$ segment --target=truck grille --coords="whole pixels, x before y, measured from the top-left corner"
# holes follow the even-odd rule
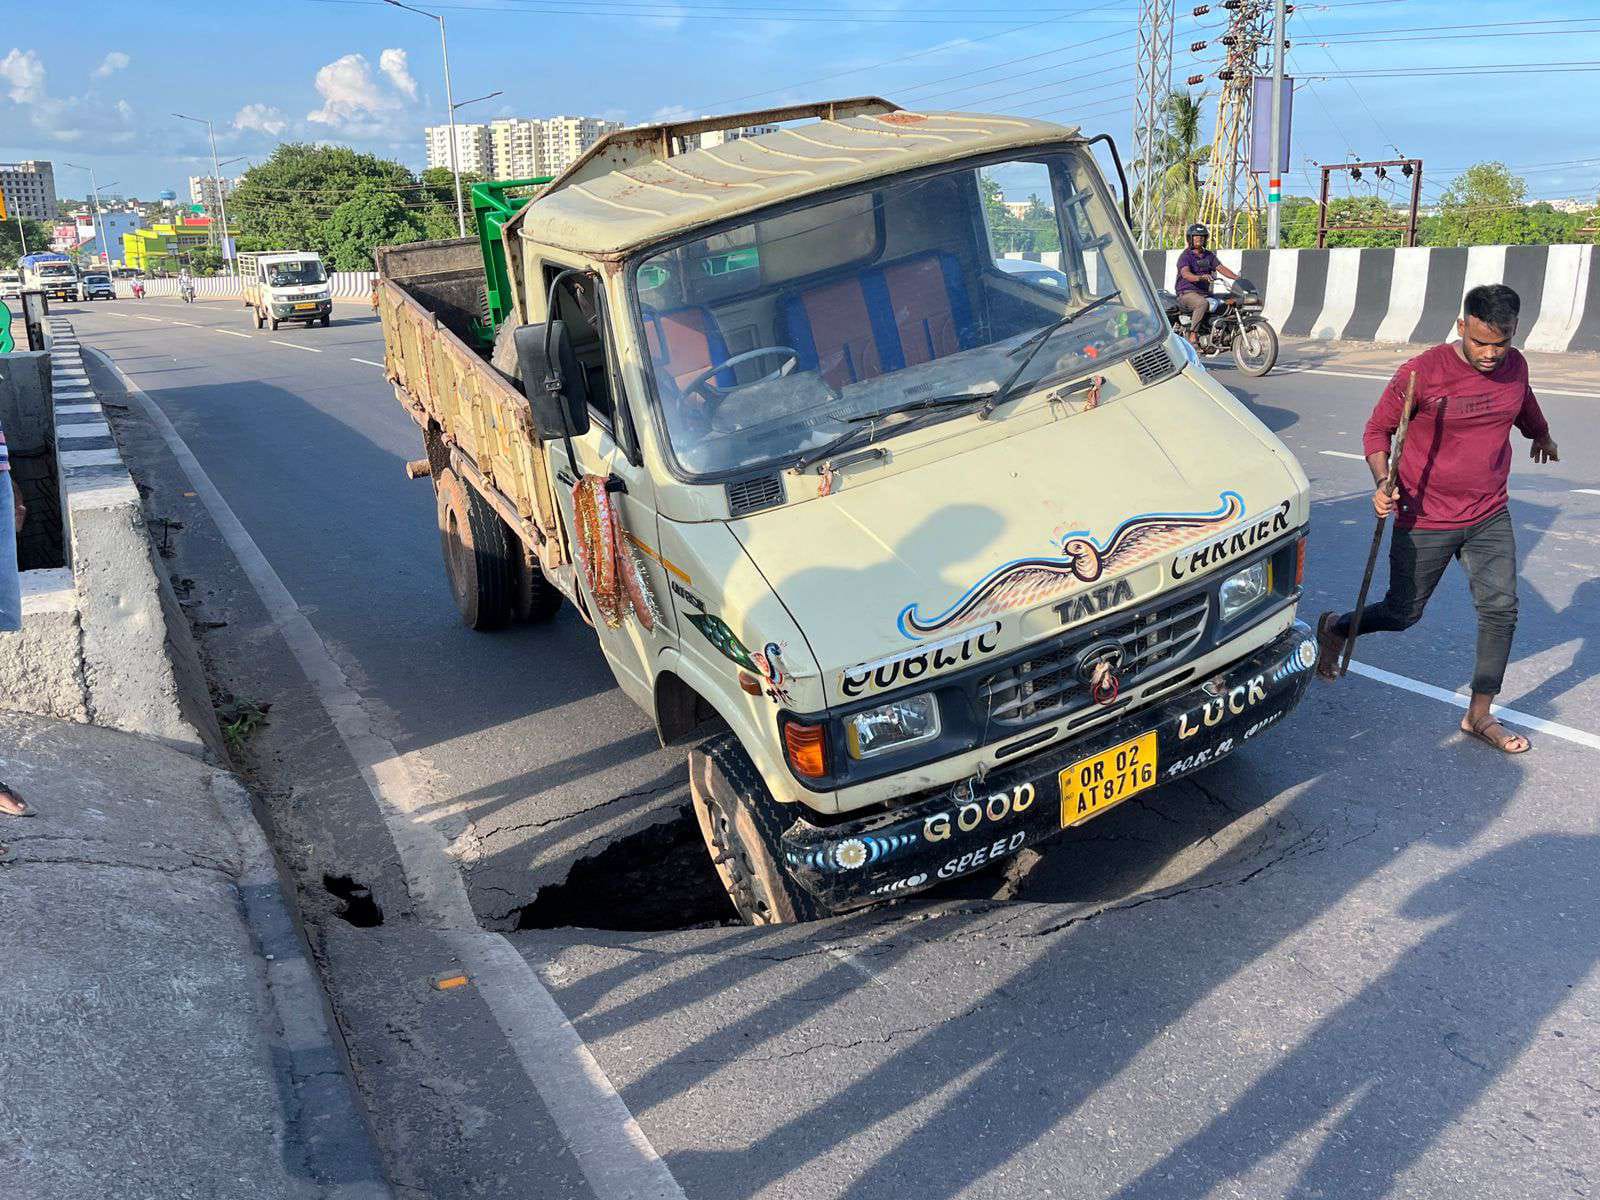
[[[1115,641],[1123,650],[1119,674],[1123,688],[1177,665],[1194,647],[1204,631],[1209,605],[1209,596],[1202,592],[1089,631],[1074,631],[1041,654],[995,673],[981,684],[978,693],[991,721],[1004,725],[1025,725],[1060,716],[1090,704],[1088,685],[1079,677],[1079,656],[1090,646]]]

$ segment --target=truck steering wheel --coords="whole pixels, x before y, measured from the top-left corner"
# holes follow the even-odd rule
[[[698,393],[710,404],[719,405],[734,391],[741,387],[772,381],[790,374],[798,363],[798,353],[792,348],[780,346],[758,348],[738,354],[720,363],[713,364],[698,372],[681,386],[684,393]],[[714,375],[748,361],[782,355],[788,360],[767,375],[748,384],[739,384],[726,388],[720,388],[709,382]]]

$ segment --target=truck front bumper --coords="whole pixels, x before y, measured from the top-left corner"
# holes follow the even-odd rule
[[[312,302],[275,303],[271,305],[271,314],[275,319],[302,320],[316,319],[331,314],[332,309],[331,298]],[[301,307],[308,304],[312,307]]]
[[[1311,630],[1298,620],[1283,635],[1200,685],[1183,690],[1080,738],[971,783],[946,788],[888,812],[821,827],[801,818],[782,835],[782,856],[795,879],[832,911],[842,911],[890,897],[904,896],[970,873],[1028,847],[1036,847],[1069,826],[1103,813],[1126,797],[1209,766],[1280,721],[1300,701],[1311,679],[1317,649]],[[1083,811],[1085,788],[1100,802],[1093,811]]]

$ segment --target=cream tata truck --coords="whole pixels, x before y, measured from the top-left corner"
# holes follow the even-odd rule
[[[663,744],[685,747],[693,800],[709,854],[738,914],[751,924],[801,920],[914,893],[993,864],[1242,748],[1293,710],[1309,681],[1315,642],[1297,616],[1310,507],[1307,479],[1287,448],[1180,348],[1131,242],[1124,209],[1076,128],[1009,116],[910,111],[871,98],[622,131],[602,141],[482,239],[380,249],[379,297],[388,370],[428,452],[408,469],[434,482],[447,573],[463,617],[478,628],[549,618],[567,601],[592,630],[621,688],[653,718]],[[1059,253],[1068,286],[1044,286],[996,265],[1021,237]],[[776,122],[780,131],[692,150],[697,133]],[[1008,218],[1004,201],[1032,199],[1029,225]]]

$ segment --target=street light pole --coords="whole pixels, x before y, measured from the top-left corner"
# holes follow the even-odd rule
[[[94,169],[64,161],[63,165],[88,171],[91,178],[92,200],[91,206],[92,222],[105,262],[108,275],[111,269],[110,248],[101,215],[97,184]]]
[[[221,180],[212,121],[208,119],[204,120],[173,112],[173,116],[199,124],[203,124],[207,129],[213,163],[213,180],[218,193],[218,197],[222,228],[220,246],[226,272],[232,273],[233,260],[229,252],[228,227],[224,191]]]
[[[1271,105],[1267,229],[1267,245],[1269,249],[1280,248],[1281,179],[1283,164],[1281,160],[1282,110],[1285,64],[1286,0],[1274,0],[1273,31],[1273,75]]]
[[[448,115],[450,163],[453,176],[458,223],[458,236],[465,237],[464,207],[460,174],[455,121],[455,111],[449,66],[445,22],[442,16],[402,3],[398,0],[384,0],[388,4],[435,20],[439,26]]]

